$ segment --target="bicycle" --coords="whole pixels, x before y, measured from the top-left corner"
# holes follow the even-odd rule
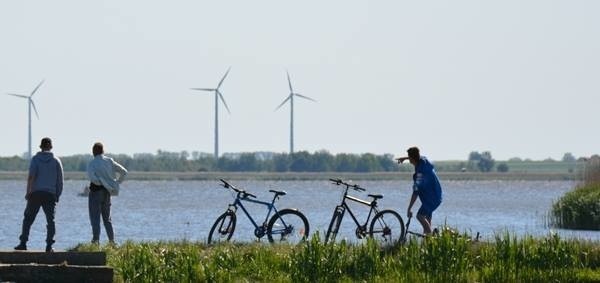
[[[345,187],[341,204],[337,205],[335,209],[325,237],[325,242],[333,242],[338,234],[340,225],[347,210],[356,226],[355,234],[358,239],[364,239],[367,235],[379,242],[387,245],[394,244],[402,239],[405,227],[402,219],[398,213],[390,209],[379,211],[376,200],[384,198],[379,194],[368,194],[373,200],[369,202],[347,194],[348,190],[352,189],[356,191],[363,192],[367,190],[355,184],[351,184],[339,179],[329,179],[334,184],[339,186],[344,185]],[[355,215],[345,201],[350,200],[366,206],[370,207],[369,213],[364,224],[360,224]],[[374,216],[367,231],[367,225],[372,215]]]
[[[279,197],[286,195],[285,191],[272,190],[268,191],[275,194],[271,202],[255,200],[256,196],[253,194],[237,188],[229,183],[225,179],[220,179],[221,185],[226,189],[231,189],[236,193],[234,201],[230,204],[225,212],[219,216],[213,225],[209,233],[208,240],[209,244],[222,241],[229,241],[233,235],[236,225],[237,218],[236,213],[239,206],[255,228],[254,235],[259,239],[267,235],[269,242],[280,242],[297,243],[305,240],[309,234],[309,226],[307,218],[298,210],[289,208],[278,210],[274,204]],[[266,206],[267,210],[266,216],[261,225],[258,224],[245,207],[242,202],[247,202],[254,203]]]
[[[408,238],[408,234],[410,234],[420,238],[425,238],[426,236],[425,234],[416,232],[409,230],[409,228],[411,221],[412,217],[408,217],[407,222],[405,228],[405,232],[402,236],[400,240],[401,243],[406,243]],[[436,234],[437,232],[437,228],[435,228],[434,230]]]

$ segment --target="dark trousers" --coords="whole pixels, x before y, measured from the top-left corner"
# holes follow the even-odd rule
[[[101,186],[90,186],[89,201],[88,200],[89,215],[92,228],[92,232],[93,236],[92,241],[99,241],[100,231],[100,217],[102,217],[103,222],[109,241],[114,241],[114,235],[111,218],[111,213],[110,209],[111,203],[111,198],[109,192],[105,188]]]
[[[51,245],[54,243],[55,229],[55,224],[54,220],[55,216],[56,198],[54,194],[47,192],[41,192],[39,191],[31,193],[27,201],[27,205],[25,209],[22,227],[22,232],[19,238],[21,242],[27,242],[29,237],[30,229],[39,211],[41,206],[46,216],[47,226],[47,232],[46,241],[47,245]]]

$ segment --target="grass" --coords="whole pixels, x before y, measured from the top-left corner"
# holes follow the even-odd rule
[[[108,264],[115,269],[115,282],[349,282],[576,282],[598,282],[600,278],[600,243],[562,239],[555,235],[539,238],[528,237],[518,238],[507,233],[498,236],[490,242],[473,242],[467,234],[442,233],[439,237],[418,241],[413,239],[404,244],[382,249],[370,241],[364,244],[351,244],[344,242],[325,244],[317,234],[307,242],[297,246],[263,244],[259,243],[232,243],[213,246],[185,241],[178,242],[126,243],[118,247],[82,245],[73,249],[79,251],[102,250],[107,252]]]

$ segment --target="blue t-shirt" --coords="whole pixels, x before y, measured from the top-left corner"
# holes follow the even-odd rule
[[[415,173],[413,175],[413,191],[417,193],[422,204],[433,209],[439,206],[442,201],[442,190],[441,185],[435,171],[434,167],[425,157],[421,157],[415,169]]]

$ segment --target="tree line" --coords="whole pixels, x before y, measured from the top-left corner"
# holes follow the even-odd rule
[[[350,154],[346,153],[332,154],[325,150],[317,151],[313,153],[306,151],[295,152],[294,154],[267,152],[225,153],[215,161],[213,154],[197,152],[190,153],[186,151],[174,152],[159,150],[155,153],[140,153],[131,155],[121,154],[107,154],[132,171],[155,172],[410,172],[414,170],[408,163],[398,164],[392,154],[375,155],[370,153],[358,154]],[[434,162],[437,172],[506,172],[510,171],[509,164],[532,163],[529,159],[512,158],[507,161],[497,162],[489,151],[478,152],[472,150],[465,161],[446,161]],[[60,157],[65,171],[85,171],[88,163],[93,157],[89,154],[75,155]],[[29,164],[28,160],[22,157],[14,156],[12,157],[0,157],[0,171],[27,171]],[[548,159],[540,162],[557,162],[580,163],[584,158],[576,158],[570,153],[565,153],[561,161],[556,161]]]
[[[326,151],[319,151],[312,153],[305,151],[296,152],[291,154],[283,153],[260,152],[248,153],[226,153],[217,160],[210,154],[194,152],[190,155],[187,151],[177,152],[171,152],[159,150],[156,154],[144,153],[131,155],[121,154],[112,155],[107,154],[132,171],[159,172],[203,172],[214,171],[237,172],[373,172],[407,171],[410,169],[403,165],[399,167],[392,154],[377,155],[369,153],[361,154],[332,154]],[[85,171],[88,164],[92,157],[89,153],[69,156],[60,157],[65,171]],[[17,156],[13,157],[0,157],[0,171],[24,171],[28,169],[29,161]]]

